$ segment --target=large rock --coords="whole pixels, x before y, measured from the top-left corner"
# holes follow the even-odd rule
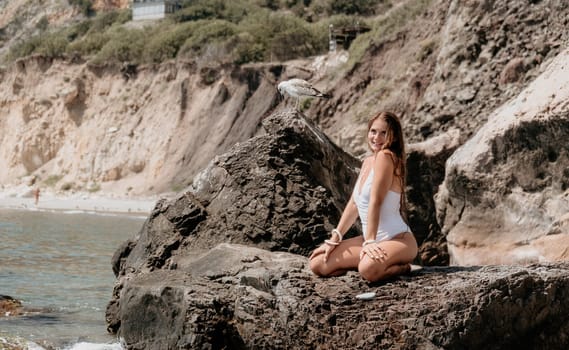
[[[117,333],[128,349],[293,349],[302,348],[375,349],[379,348],[428,349],[474,349],[492,344],[495,349],[528,346],[537,349],[563,348],[568,345],[569,265],[515,267],[427,268],[385,283],[368,285],[355,271],[339,278],[321,279],[309,272],[305,255],[325,238],[337,221],[355,180],[357,161],[337,148],[303,116],[293,112],[274,114],[264,121],[266,133],[234,147],[232,151],[213,160],[186,192],[171,200],[160,201],[137,236],[120,247],[113,258],[113,269],[118,278],[106,316],[109,331]],[[432,162],[432,176],[441,181],[439,157],[453,147],[452,137],[434,144],[416,146],[415,151]],[[377,297],[373,301],[363,302],[355,298],[358,293],[375,290]]]
[[[444,179],[446,159],[459,147],[459,137],[460,133],[458,129],[454,129],[446,133],[439,135],[423,142],[410,144],[408,148],[407,170],[408,217],[410,226],[419,244],[419,262],[423,265],[448,265],[449,259],[446,240],[437,221],[434,197]]]
[[[367,284],[354,272],[342,277],[326,279],[317,278],[308,270],[306,258],[294,254],[268,251],[242,245],[222,244],[204,253],[197,251],[177,259],[177,270],[158,270],[126,280],[121,293],[121,301],[112,314],[120,323],[119,335],[128,349],[396,349],[565,349],[569,344],[569,265],[538,266],[426,268],[395,280],[379,284]],[[362,302],[355,298],[357,294],[371,291],[376,292],[376,299]]]
[[[214,159],[205,170],[196,176],[191,187],[175,199],[159,201],[142,229],[135,245],[125,245],[126,252],[117,254],[114,270],[120,270],[116,264],[122,262],[138,271],[144,268],[170,266],[172,256],[182,254],[195,248],[210,248],[221,242],[239,243],[257,246],[264,249],[286,251],[306,255],[326,238],[337,223],[344,205],[348,200],[357,175],[356,168],[360,162],[331,143],[324,134],[301,115],[294,112],[281,112],[266,118],[263,123],[267,133],[234,146],[231,151]]]
[[[477,132],[475,136],[456,151],[447,161],[446,178],[438,194],[437,205],[438,217],[447,240],[452,264],[462,265],[567,260],[569,256],[569,145],[569,73],[569,50],[565,50],[546,68],[544,73],[540,76],[517,97],[490,116],[488,123]]]
[[[123,280],[133,274],[145,273],[157,269],[178,269],[178,259],[198,249],[208,249],[219,243],[228,242],[252,245],[268,250],[288,251],[306,256],[327,237],[338,221],[356,178],[358,161],[329,141],[327,137],[309,121],[295,112],[290,111],[271,115],[262,122],[266,133],[237,145],[229,152],[214,159],[206,169],[196,176],[191,187],[175,199],[159,201],[136,238],[126,242],[118,249],[113,258],[113,271],[120,277],[110,309],[117,303]],[[110,329],[115,331],[119,324],[110,322]],[[356,226],[351,234],[360,234]]]

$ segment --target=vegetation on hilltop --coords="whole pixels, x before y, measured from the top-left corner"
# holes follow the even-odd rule
[[[359,23],[363,25],[373,26],[374,16],[387,12],[398,0],[235,0],[230,2],[219,0],[183,0],[181,10],[165,19],[140,28],[127,22],[131,20],[131,10],[118,10],[93,14],[90,0],[71,0],[70,4],[78,7],[85,16],[83,20],[63,28],[50,28],[47,22],[37,26],[37,34],[12,46],[3,60],[10,62],[22,57],[37,54],[55,58],[72,56],[81,57],[95,64],[128,62],[133,64],[157,63],[176,58],[202,60],[209,63],[232,63],[241,64],[251,62],[282,60],[311,56],[325,52],[328,47],[328,28],[331,23],[337,27]]]

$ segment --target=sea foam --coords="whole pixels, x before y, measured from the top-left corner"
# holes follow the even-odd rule
[[[80,343],[73,344],[72,346],[65,348],[65,350],[123,350],[123,348],[120,343],[107,344],[97,343],[80,342]]]

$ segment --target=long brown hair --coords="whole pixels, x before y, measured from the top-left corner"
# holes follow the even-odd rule
[[[400,212],[405,221],[407,221],[407,208],[405,192],[406,182],[406,158],[405,145],[401,123],[398,117],[395,113],[387,111],[382,111],[377,114],[368,121],[368,133],[376,119],[382,119],[387,125],[387,130],[385,142],[381,148],[389,150],[393,159],[395,167],[395,175],[399,178],[402,190],[400,204]]]

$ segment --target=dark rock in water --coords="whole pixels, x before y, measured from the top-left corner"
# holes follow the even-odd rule
[[[21,301],[17,300],[10,296],[4,295],[0,295],[0,317],[15,316],[21,314],[23,309]]]
[[[565,349],[569,344],[569,265],[488,267],[429,267],[381,284],[367,284],[354,272],[341,277],[325,279],[315,277],[306,267],[306,258],[294,254],[268,251],[242,245],[222,244],[204,253],[194,252],[181,259],[177,270],[158,270],[124,281],[120,304],[114,316],[120,319],[120,334],[129,349],[389,349]],[[356,294],[373,291],[377,296],[368,302],[356,299]]]

